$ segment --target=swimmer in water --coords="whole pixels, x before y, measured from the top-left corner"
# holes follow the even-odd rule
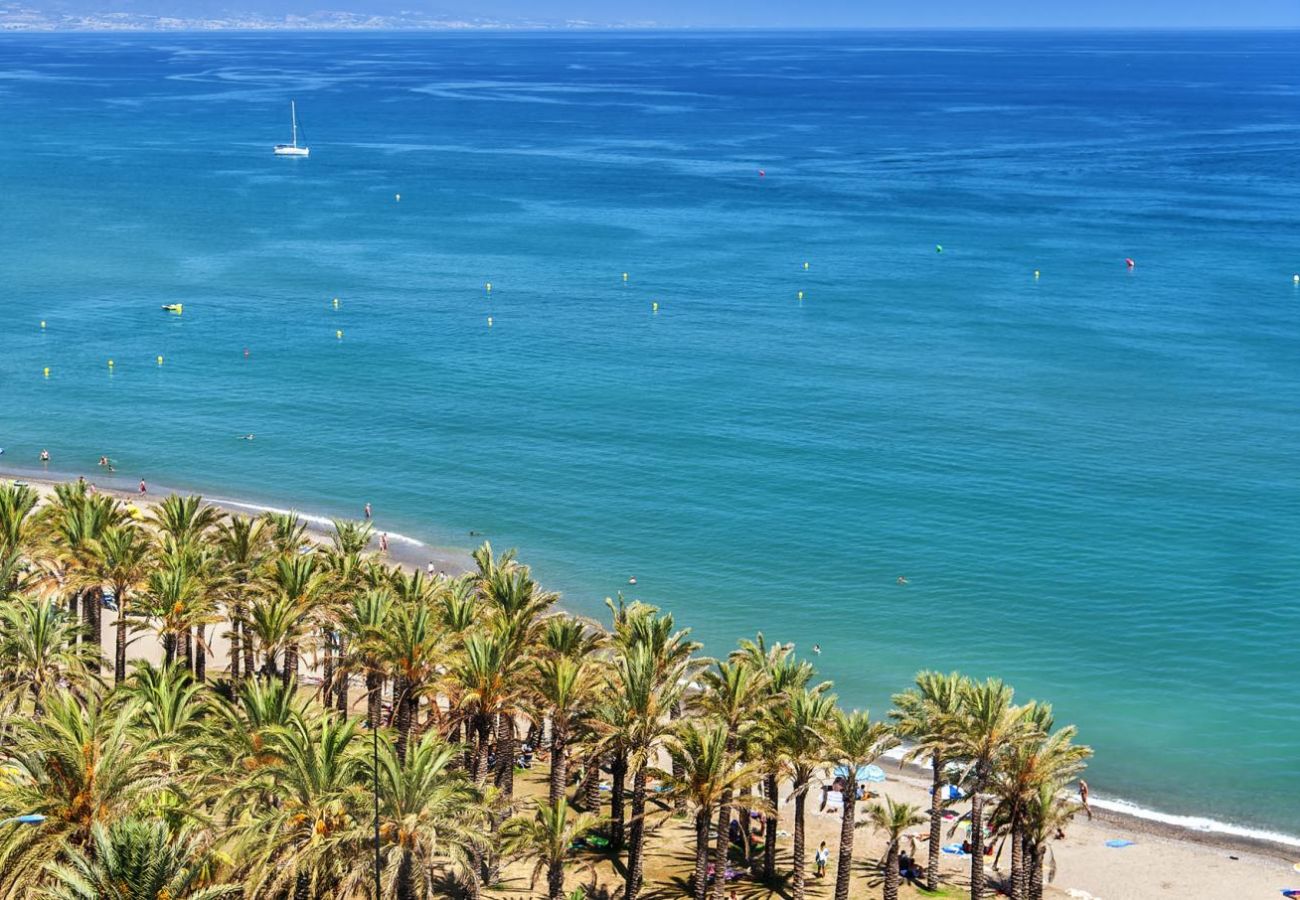
[[[369,521],[372,517],[372,510],[371,505],[368,501],[364,507],[364,518]]]
[[[50,455],[47,449],[42,449],[39,458],[41,462],[46,462],[50,461]]]
[[[248,434],[240,436],[241,440],[249,441],[253,441],[255,439],[255,435],[252,433],[248,433]]]
[[[900,575],[897,579],[897,585],[908,585],[908,579],[904,576]]]
[[[628,583],[629,585],[633,585],[637,584],[637,580],[635,576],[628,578]]]
[[[819,644],[814,644],[812,648],[812,652],[816,655],[820,655],[821,649]]]
[[[107,467],[109,463],[107,456],[102,455],[98,463],[99,467]]]

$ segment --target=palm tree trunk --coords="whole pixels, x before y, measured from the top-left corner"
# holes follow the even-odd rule
[[[1042,900],[1044,888],[1043,870],[1045,855],[1041,847],[1037,847],[1030,841],[1028,849],[1028,894],[1029,900]]]
[[[932,779],[928,850],[928,864],[926,872],[926,889],[932,892],[938,891],[939,868],[942,843],[943,805],[942,789],[944,782],[944,771],[945,763],[937,752],[932,757]]]
[[[564,796],[567,784],[567,768],[566,749],[567,733],[566,723],[559,719],[555,719],[552,724],[551,735],[551,766],[549,776],[549,785],[548,800],[552,807],[556,806]]]
[[[717,831],[714,852],[714,881],[712,895],[715,900],[723,900],[726,888],[726,871],[729,858],[729,845],[730,841],[729,830],[732,795],[730,789],[725,789],[721,798],[717,818]]]
[[[482,787],[486,782],[488,774],[488,760],[491,724],[490,714],[480,713],[475,716],[475,723],[477,735],[475,750],[473,770],[473,779],[476,786]]]
[[[854,840],[855,835],[854,824],[856,808],[857,787],[854,764],[848,766],[849,773],[845,780],[843,794],[841,830],[837,863],[836,882],[834,896],[835,900],[848,900]]]
[[[409,702],[409,683],[405,678],[399,677],[394,682],[394,703],[395,707],[396,741],[395,748],[399,761],[404,764],[407,746],[412,722],[412,711]]]
[[[611,824],[611,847],[616,850],[621,850],[624,844],[625,836],[625,781],[627,766],[627,760],[626,753],[620,750],[615,753],[611,768],[612,775],[610,816]]]
[[[584,764],[581,780],[575,790],[575,805],[583,811],[594,812],[598,811],[600,807],[599,792],[599,784],[600,770],[598,753],[589,756]]]
[[[188,627],[182,632],[181,643],[181,653],[184,659],[187,671],[193,674],[194,668],[194,660],[192,630]]]
[[[564,873],[562,860],[557,859],[551,861],[548,865],[547,877],[548,893],[548,900],[564,900]]]
[[[334,644],[336,639],[333,631],[326,631],[325,645],[322,663],[321,704],[328,710],[331,706],[331,701],[334,684],[336,657]]]
[[[228,664],[229,674],[232,681],[239,681],[241,677],[242,649],[241,651],[243,613],[241,604],[235,603],[230,608],[231,626]]]
[[[683,765],[674,758],[672,765],[672,774],[674,782],[680,784],[684,778],[685,772]],[[679,815],[684,815],[687,810],[687,801],[685,796],[675,796],[673,800],[673,811]],[[683,706],[680,701],[670,706],[669,715],[671,721],[679,720],[683,714]]]
[[[413,862],[409,851],[402,851],[396,874],[396,892],[397,900],[417,900],[417,895],[414,884]]]
[[[244,660],[243,669],[245,676],[249,678],[253,677],[255,670],[255,644],[252,636],[249,632],[247,626],[246,611],[240,609],[244,616],[241,622],[241,627],[243,631],[243,636],[242,647]]]
[[[737,793],[738,806],[737,811],[737,818],[741,827],[742,840],[741,847],[741,855],[747,867],[751,859],[750,820],[750,811],[748,799],[752,794],[752,787],[747,785]]]
[[[696,847],[695,864],[692,881],[694,900],[706,900],[707,888],[707,870],[709,850],[708,835],[710,820],[710,811],[706,808],[702,808],[695,814],[695,831]]]
[[[350,677],[346,672],[336,673],[335,696],[335,709],[341,717],[346,717],[349,709],[349,687]],[[339,647],[339,654],[341,661],[345,656],[346,640],[340,636]]]
[[[807,795],[807,782],[794,784],[794,805],[793,862],[792,886],[793,900],[805,900],[806,882],[806,840],[805,807]]]
[[[102,600],[103,592],[101,588],[95,588],[86,592],[83,602],[83,611],[85,616],[89,642],[95,649],[96,656],[93,665],[93,669],[97,674],[100,670],[100,660],[102,660]]]
[[[985,891],[983,816],[983,797],[979,785],[972,793],[971,832],[971,900],[983,900]]]
[[[197,638],[194,649],[195,658],[194,663],[194,669],[195,679],[201,684],[206,682],[206,659],[207,655],[205,626],[198,626],[196,633]]]
[[[1009,838],[1011,845],[1011,856],[1009,882],[1011,900],[1025,900],[1025,892],[1026,886],[1023,859],[1023,845],[1018,828],[1013,828]]]
[[[298,647],[296,643],[288,643],[285,647],[281,676],[283,685],[287,688],[295,682],[297,677],[298,663]]]
[[[778,826],[778,820],[776,812],[778,808],[779,787],[778,774],[774,771],[768,773],[765,780],[765,792],[767,800],[770,805],[770,810],[765,816],[764,843],[764,878],[769,881],[775,879],[776,861],[776,842]]]
[[[115,593],[117,605],[115,628],[116,633],[115,642],[114,685],[119,684],[125,679],[126,661],[127,631],[127,611],[125,591],[119,588]]]
[[[503,710],[499,713],[497,727],[497,763],[495,777],[495,783],[507,805],[513,800],[514,768],[516,752],[515,725],[512,712],[508,710]]]
[[[164,650],[164,661],[165,665],[169,666],[175,663],[177,638],[175,634],[168,633],[161,636]]]
[[[68,597],[67,606],[69,617],[75,619],[78,615],[78,610],[79,592],[73,591]],[[72,640],[73,645],[78,642],[78,639],[75,635]]]
[[[379,727],[382,713],[382,693],[383,681],[382,676],[375,672],[371,672],[366,675],[367,703],[367,721],[370,728]]]
[[[885,866],[883,892],[883,900],[898,900],[900,883],[899,862],[899,843],[895,841],[889,845]]]
[[[644,867],[644,835],[647,775],[645,765],[639,765],[634,775],[631,803],[630,839],[629,844],[624,900],[636,900],[643,883]]]

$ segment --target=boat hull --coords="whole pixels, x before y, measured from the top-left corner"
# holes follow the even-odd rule
[[[303,147],[296,147],[289,145],[276,145],[274,149],[274,154],[278,156],[305,157],[309,156],[309,148]]]

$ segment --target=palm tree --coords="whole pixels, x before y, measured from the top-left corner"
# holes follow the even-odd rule
[[[399,759],[404,759],[413,728],[418,724],[418,711],[421,700],[427,697],[436,703],[441,665],[446,655],[446,644],[430,606],[414,605],[408,602],[398,607],[388,630],[381,655],[381,664],[394,680],[396,686],[394,694],[395,722],[397,731],[396,750]]]
[[[793,862],[792,885],[793,900],[804,900],[806,887],[806,799],[813,777],[822,760],[828,756],[828,730],[836,708],[836,697],[819,691],[804,688],[789,695],[786,706],[775,711],[766,721],[773,743],[778,747],[792,781],[792,795],[794,803]]]
[[[748,740],[754,723],[760,716],[770,698],[766,694],[762,673],[744,662],[720,661],[702,675],[705,689],[701,702],[706,713],[712,715],[728,729],[728,752],[740,754],[743,742]],[[730,837],[729,830],[732,806],[732,791],[724,790],[718,806],[716,843],[713,862],[716,873],[724,873],[727,867]],[[722,900],[725,893],[725,878],[717,877],[714,883],[713,895],[716,900]],[[742,823],[743,841],[748,842],[748,821]],[[741,847],[747,855],[748,847]]]
[[[1014,691],[997,678],[964,684],[961,690],[961,712],[953,732],[952,752],[955,757],[966,761],[964,773],[969,786],[972,805],[970,814],[971,836],[971,900],[983,900],[985,889],[984,854],[984,806],[985,796],[1002,756],[1019,741],[1034,731],[1034,723],[1025,714],[1025,709],[1012,704]]]
[[[1055,859],[1051,849],[1051,842],[1073,818],[1082,806],[1062,796],[1063,783],[1044,781],[1039,784],[1035,793],[1026,805],[1024,818],[1023,833],[1028,874],[1028,900],[1043,900],[1045,868],[1048,881],[1053,880],[1055,873]]]
[[[556,803],[539,803],[532,817],[520,816],[506,821],[501,828],[504,854],[522,859],[535,861],[530,888],[534,889],[538,875],[543,868],[547,871],[547,900],[562,900],[564,896],[564,864],[575,855],[575,844],[587,834],[596,829],[600,822],[596,816],[588,813],[572,813],[566,800],[562,798]]]
[[[697,900],[705,900],[707,892],[707,875],[709,851],[709,829],[714,814],[735,790],[749,785],[755,777],[756,767],[752,764],[742,764],[737,753],[729,748],[728,731],[725,725],[688,720],[680,723],[668,745],[668,751],[675,767],[666,782],[670,798],[683,800],[694,813],[695,861],[692,879],[693,897]],[[725,883],[725,869],[715,871],[716,879]]]
[[[378,786],[382,871],[385,894],[403,900],[436,896],[434,877],[438,868],[448,864],[474,895],[477,891],[477,873],[473,864],[474,855],[483,849],[487,810],[484,796],[455,765],[458,751],[432,731],[409,746],[404,760],[398,756],[394,743],[386,739],[380,740]],[[356,821],[348,837],[341,842],[341,854],[352,861],[352,868],[341,882],[339,896],[358,896],[373,876],[372,824],[368,816]],[[363,765],[363,781],[368,786],[375,777],[369,758]]]
[[[269,570],[265,585],[268,616],[264,617],[261,624],[276,626],[267,629],[267,633],[258,635],[262,642],[263,652],[273,658],[277,651],[282,657],[279,674],[286,685],[296,681],[299,655],[305,641],[310,637],[326,583],[325,574],[318,566],[316,558],[308,553],[278,556]],[[257,611],[255,607],[254,615],[256,632]]]
[[[872,721],[866,711],[845,712],[837,709],[828,729],[829,747],[828,759],[837,765],[836,774],[841,774],[844,781],[841,830],[836,873],[835,900],[848,900],[854,840],[854,824],[857,800],[858,770],[873,763],[886,751],[897,744],[897,739],[887,723]]]
[[[883,860],[884,874],[883,900],[898,900],[900,879],[899,864],[900,845],[905,831],[909,828],[925,822],[927,818],[917,806],[905,803],[897,803],[891,798],[887,798],[884,804],[872,804],[867,809],[868,819],[874,829],[883,833],[887,839],[885,860]]]
[[[915,677],[915,687],[892,697],[895,707],[890,713],[899,736],[911,742],[902,762],[917,762],[928,758],[932,773],[928,852],[929,858],[926,873],[926,888],[931,891],[937,891],[941,849],[944,800],[943,793],[947,778],[946,770],[951,758],[954,740],[953,731],[960,717],[963,692],[969,680],[958,673],[945,674],[926,670]]]
[[[50,599],[32,600],[20,597],[0,608],[0,670],[3,674],[0,689],[8,695],[6,705],[9,710],[18,710],[25,695],[31,697],[35,718],[41,718],[48,697],[66,683],[82,691],[91,673],[98,670],[100,655],[97,648],[89,643],[75,644],[75,638],[83,628],[61,605]]]
[[[342,850],[350,837],[354,822],[367,817],[367,793],[363,787],[365,749],[355,740],[358,721],[317,716],[307,723],[292,722],[287,728],[271,730],[265,747],[271,762],[252,771],[250,790],[275,797],[275,803],[259,805],[248,824],[242,826],[239,847],[247,861],[246,892],[253,896],[281,896],[288,893],[296,900],[310,900],[314,896],[328,895],[344,880],[349,862]]]
[[[255,591],[269,552],[269,533],[265,520],[241,516],[232,516],[217,529],[217,545],[225,576],[227,609],[230,622],[229,647],[229,672],[233,679],[254,675],[254,648],[248,632],[248,605],[251,592]]]
[[[1029,873],[1024,863],[1024,839],[1029,811],[1043,784],[1062,785],[1074,780],[1083,770],[1092,749],[1072,743],[1077,731],[1072,725],[1051,733],[1054,721],[1050,705],[1032,703],[1023,708],[1023,717],[1027,724],[1026,733],[1010,746],[999,761],[989,785],[989,789],[998,802],[990,819],[995,831],[1006,834],[1011,846],[1010,892],[1013,900],[1024,900],[1029,888]]]
[[[590,701],[593,687],[592,666],[583,659],[566,656],[550,656],[536,661],[537,680],[536,693],[543,714],[549,717],[551,725],[551,766],[549,776],[548,801],[553,808],[564,798],[567,781],[567,748],[572,729]]]
[[[619,655],[614,664],[609,685],[616,713],[612,720],[617,724],[610,732],[611,744],[624,751],[633,775],[630,829],[624,900],[635,900],[642,885],[644,865],[644,842],[648,775],[655,757],[671,727],[668,711],[675,706],[685,685],[681,668],[662,670],[651,646],[639,643]]]
[[[196,624],[211,621],[214,611],[210,605],[202,573],[193,553],[166,552],[158,567],[150,571],[135,614],[145,622],[136,628],[152,628],[163,646],[165,663],[169,664],[188,655],[190,632]]]
[[[36,813],[45,817],[39,828],[12,828],[0,833],[0,896],[21,896],[40,880],[45,864],[59,859],[62,853],[91,848],[93,828],[125,817],[163,783],[147,743],[133,734],[139,705],[128,703],[110,705],[96,691],[79,698],[65,691],[49,696],[44,717],[15,720],[12,741],[6,750],[4,772],[0,779],[0,818]]]
[[[7,599],[10,595],[26,587],[33,567],[29,555],[36,545],[38,534],[38,517],[34,514],[40,497],[31,486],[15,484],[0,484],[0,601]]]
[[[128,522],[107,528],[93,546],[94,568],[97,579],[110,587],[116,602],[115,624],[114,684],[121,683],[126,676],[127,629],[132,594],[146,585],[154,563],[153,545],[148,536],[138,525]]]
[[[71,849],[65,861],[49,864],[47,870],[55,882],[43,895],[54,900],[138,900],[142,898],[168,898],[172,900],[211,900],[238,896],[243,892],[237,884],[210,884],[211,855],[203,849],[203,839],[190,827],[173,837],[164,822],[124,819],[109,825],[95,823],[92,827],[89,849]]]

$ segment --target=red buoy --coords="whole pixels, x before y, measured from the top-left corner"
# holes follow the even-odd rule
[[[765,177],[766,173],[764,169],[760,169],[759,168],[758,173],[760,177]]]
[[[1131,258],[1127,258],[1125,260],[1127,268],[1132,269],[1135,267],[1135,261]]]

